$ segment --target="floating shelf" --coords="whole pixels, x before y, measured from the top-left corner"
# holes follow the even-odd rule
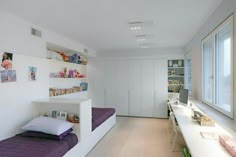
[[[57,95],[53,96],[48,96],[51,97],[59,97],[64,95],[68,95],[77,93],[88,92],[86,91],[78,91],[80,92],[75,92],[64,94]]]
[[[185,67],[168,67],[168,69],[183,69]]]
[[[74,65],[85,66],[87,65],[81,64],[80,64],[69,62],[62,61],[50,59],[47,60],[50,60],[52,62],[63,65],[63,67],[66,63],[68,65]]]
[[[73,80],[71,79],[78,80],[84,80],[89,78],[62,78],[58,77],[54,77],[49,79],[63,80]]]
[[[169,78],[174,77],[184,77],[184,75],[168,75]]]

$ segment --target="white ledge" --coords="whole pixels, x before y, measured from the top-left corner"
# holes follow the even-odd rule
[[[190,100],[190,104],[191,103],[198,108],[203,112],[212,118],[223,127],[230,132],[235,135],[236,135],[236,125],[233,119],[232,119],[220,112],[216,110],[208,105],[196,100]]]

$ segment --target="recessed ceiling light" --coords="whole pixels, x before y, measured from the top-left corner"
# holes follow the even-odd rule
[[[148,36],[145,34],[139,34],[141,35],[137,35],[134,37],[139,38],[144,38]]]
[[[139,44],[141,48],[149,48],[153,47],[153,43],[141,43]]]
[[[148,40],[144,38],[140,38],[135,40],[139,41],[137,42],[142,42]]]
[[[130,27],[131,30],[140,30],[142,28],[138,26],[139,27]]]
[[[130,22],[128,23],[131,30],[140,30],[142,26],[142,22],[140,21],[133,21],[135,22]]]

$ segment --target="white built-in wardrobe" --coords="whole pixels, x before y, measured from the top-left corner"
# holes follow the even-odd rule
[[[92,96],[93,102],[95,106],[114,107],[116,110],[117,115],[131,116],[150,117],[167,118],[167,105],[166,107],[168,90],[167,77],[167,59],[158,59],[154,60],[148,59],[147,60],[141,59],[100,59],[95,61],[95,68],[94,72],[96,73],[93,77],[93,92]]]

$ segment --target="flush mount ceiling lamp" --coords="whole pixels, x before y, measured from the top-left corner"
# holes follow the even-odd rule
[[[130,22],[128,23],[129,25],[130,30],[134,30],[133,31],[137,30],[141,30],[143,22],[139,21],[134,21],[136,22]]]
[[[154,37],[154,35],[150,34],[137,34],[139,35],[135,35],[136,41],[139,42],[146,42],[147,44],[147,42],[152,40]]]
[[[148,43],[141,43],[143,44],[139,44],[141,48],[149,48],[150,46],[150,44]]]
[[[147,46],[141,46],[141,48],[145,49],[146,48],[150,48]]]
[[[135,40],[137,40],[137,42],[143,42],[147,40],[146,38],[139,38]]]
[[[140,30],[142,28],[140,27],[132,27],[129,29],[134,30]]]
[[[157,45],[154,43],[141,43],[139,44],[141,48],[153,48]]]

